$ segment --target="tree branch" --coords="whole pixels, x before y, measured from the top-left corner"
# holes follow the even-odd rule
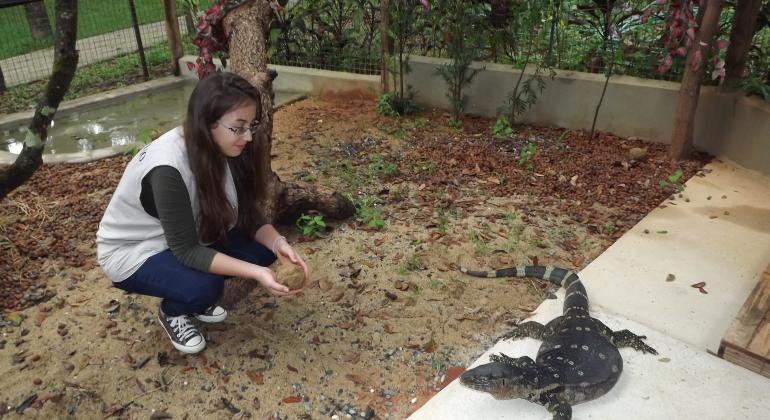
[[[0,174],[0,199],[28,180],[42,163],[42,156],[47,135],[47,131],[76,71],[78,59],[78,53],[75,47],[76,42],[77,0],[57,0],[55,5],[56,11],[56,26],[53,69],[44,94],[36,108],[34,115],[27,130],[22,150],[14,163],[5,171]]]

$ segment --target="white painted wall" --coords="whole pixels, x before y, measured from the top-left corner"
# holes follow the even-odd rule
[[[695,125],[695,148],[733,161],[747,168],[770,175],[770,103],[740,94],[723,94],[713,87],[702,87]],[[637,137],[654,142],[669,143],[680,84],[625,76],[612,76],[597,120],[597,129],[626,137]],[[536,104],[521,117],[522,122],[575,129],[590,129],[595,108],[599,100],[604,82],[604,75],[559,70],[555,79],[547,79],[547,85]],[[511,91],[520,72],[506,65],[490,63],[474,63],[472,67],[486,69],[478,73],[466,92],[469,99],[467,113],[495,117]],[[404,80],[415,88],[417,102],[424,106],[450,109],[444,80],[436,74],[436,69],[449,60],[416,56],[409,59],[412,70]]]

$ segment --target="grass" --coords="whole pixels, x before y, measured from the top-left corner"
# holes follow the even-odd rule
[[[78,0],[77,38],[81,39],[132,27],[130,11],[126,0]],[[52,46],[53,39],[49,39],[37,41],[32,36],[26,18],[23,6],[0,8],[0,37],[3,41],[0,45],[0,60],[13,56]],[[158,0],[134,0],[139,25],[164,21],[162,1]],[[48,14],[51,27],[55,26],[54,0],[44,0]],[[185,9],[182,4],[183,0],[177,0],[177,14],[182,14]],[[205,10],[214,0],[201,0],[201,10]]]
[[[143,76],[138,54],[131,53],[87,66],[78,68],[64,100],[70,100],[111,89],[125,86],[143,81]],[[0,101],[0,114],[17,112],[32,109],[44,92],[47,80],[42,80],[8,88],[2,95],[2,101]],[[145,54],[151,78],[171,75],[170,60],[171,55],[166,42],[145,49]],[[184,43],[189,46],[189,41]]]

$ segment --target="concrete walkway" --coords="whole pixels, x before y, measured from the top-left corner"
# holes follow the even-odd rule
[[[78,40],[76,46],[79,52],[79,58],[78,67],[91,64],[138,50],[133,28],[129,28],[113,32]],[[53,48],[49,48],[0,60],[0,66],[3,70],[6,86],[10,87],[49,77],[53,63]],[[167,40],[165,21],[140,25],[140,30],[143,46],[147,48]],[[178,18],[180,31],[183,36],[187,33],[183,17]]]
[[[729,163],[715,162],[705,167],[712,172],[688,181],[682,197],[664,203],[648,215],[580,273],[592,304],[592,314],[615,330],[628,329],[648,337],[647,342],[661,353],[657,356],[645,355],[630,349],[622,349],[624,371],[617,385],[606,395],[596,400],[573,407],[573,419],[714,419],[767,419],[770,412],[770,379],[728,362],[709,353],[717,350],[721,338],[770,261],[770,179]],[[544,408],[522,400],[494,400],[491,396],[465,388],[456,380],[411,416],[410,420],[447,419],[551,419],[550,415]],[[474,362],[473,366],[487,362],[489,354],[502,352],[512,356],[529,355],[534,358],[540,342],[526,339],[512,342],[500,342]],[[535,312],[534,320],[545,322],[561,314],[564,291],[558,291],[559,300],[546,300]],[[690,285],[701,281],[706,282],[704,295]],[[666,282],[668,274],[675,274],[674,282]]]

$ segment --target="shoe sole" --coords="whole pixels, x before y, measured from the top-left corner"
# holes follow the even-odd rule
[[[162,328],[169,338],[172,344],[178,351],[189,354],[194,354],[199,352],[203,350],[206,345],[206,341],[201,334],[201,341],[198,345],[194,346],[187,346],[180,344],[173,340],[171,335],[163,324],[162,320],[160,319],[160,315],[158,315],[158,320]]]
[[[198,320],[202,322],[209,323],[217,323],[221,322],[225,320],[227,316],[227,312],[225,310],[225,313],[219,316],[198,315],[194,315],[194,317]]]

